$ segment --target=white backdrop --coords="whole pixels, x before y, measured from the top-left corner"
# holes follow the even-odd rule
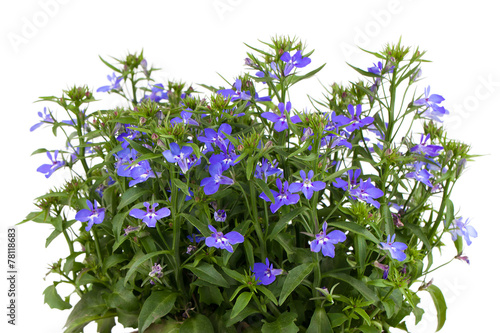
[[[441,332],[494,331],[488,325],[498,319],[495,298],[499,296],[493,269],[496,265],[494,248],[500,229],[496,191],[499,184],[495,173],[500,162],[497,143],[500,97],[500,69],[498,65],[500,23],[492,1],[420,1],[392,0],[348,1],[273,1],[217,0],[167,1],[25,0],[0,3],[0,64],[2,68],[0,83],[2,111],[0,176],[2,180],[0,207],[1,264],[0,313],[2,332],[27,332],[48,333],[61,332],[69,311],[52,310],[44,304],[42,292],[54,277],[43,280],[49,264],[67,251],[61,238],[45,250],[45,238],[52,232],[49,226],[30,223],[18,226],[18,326],[7,325],[6,244],[6,227],[21,221],[33,208],[33,199],[62,181],[62,174],[56,173],[48,180],[35,169],[47,160],[44,154],[30,157],[31,152],[40,147],[51,149],[62,147],[62,138],[54,138],[49,130],[39,129],[30,134],[29,127],[39,121],[37,114],[47,104],[33,103],[39,96],[56,95],[73,84],[88,84],[93,90],[107,83],[108,68],[101,63],[98,56],[120,56],[143,49],[148,62],[163,69],[156,77],[159,81],[173,79],[192,83],[223,84],[217,72],[230,80],[244,71],[245,43],[254,45],[275,35],[294,35],[306,42],[310,49],[314,49],[311,68],[327,63],[323,71],[297,91],[295,108],[307,107],[306,94],[321,97],[320,83],[346,82],[357,77],[346,61],[364,69],[376,60],[356,50],[356,45],[378,52],[387,42],[396,43],[401,36],[403,44],[428,50],[427,57],[432,63],[424,65],[425,80],[421,82],[422,92],[427,83],[447,100],[443,103],[450,111],[447,124],[449,136],[471,144],[473,153],[485,155],[469,165],[453,194],[455,206],[463,216],[470,217],[479,235],[465,250],[471,261],[471,266],[457,261],[432,275],[436,285],[442,289],[448,303],[448,320]],[[432,332],[436,324],[434,316],[429,314],[413,332]],[[435,314],[430,298],[423,294],[424,310]],[[451,249],[443,253],[442,262],[455,254]],[[95,332],[95,326],[89,326],[86,332]]]

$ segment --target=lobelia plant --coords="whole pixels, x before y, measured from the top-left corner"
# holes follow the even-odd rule
[[[111,109],[98,109],[94,94],[87,86],[69,88],[60,96],[41,97],[41,101],[56,103],[58,112],[65,111],[71,120],[58,121],[52,108],[46,107],[40,124],[51,125],[54,135],[63,133],[67,148],[55,150],[39,149],[34,153],[46,153],[50,161],[37,169],[47,177],[61,170],[69,170],[68,182],[35,199],[39,209],[23,220],[51,224],[54,228],[45,245],[62,235],[68,243],[69,254],[51,265],[50,271],[61,278],[45,289],[45,301],[51,308],[72,309],[65,325],[66,333],[81,332],[89,322],[96,321],[99,333],[110,332],[117,322],[142,332],[389,332],[393,326],[406,331],[405,318],[413,312],[417,323],[423,318],[419,293],[429,292],[437,308],[438,331],[446,320],[446,299],[428,275],[437,268],[433,263],[433,250],[444,246],[446,233],[457,249],[456,259],[469,260],[463,254],[462,239],[469,245],[477,233],[468,220],[456,215],[450,193],[471,156],[467,145],[448,138],[440,123],[448,112],[441,104],[444,98],[418,86],[424,53],[398,44],[386,46],[380,53],[370,52],[377,62],[366,70],[351,66],[362,78],[345,86],[337,84],[328,85],[321,100],[310,97],[312,107],[306,111],[296,110],[290,88],[320,71],[324,65],[308,71],[314,61],[302,42],[294,38],[277,37],[264,44],[266,51],[253,47],[244,62],[250,71],[237,77],[230,88],[199,85],[210,93],[202,94],[180,82],[157,83],[151,75],[158,69],[149,66],[142,54],[130,54],[113,64],[101,58],[112,71],[108,85],[96,89],[104,99],[106,93],[122,96],[127,104]],[[72,307],[67,294],[63,299],[56,290],[60,283],[71,284],[80,300]]]

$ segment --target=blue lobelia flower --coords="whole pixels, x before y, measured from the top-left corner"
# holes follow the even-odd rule
[[[247,92],[241,91],[242,85],[241,79],[237,79],[233,86],[236,88],[236,91],[232,89],[228,89],[218,90],[217,93],[222,95],[225,99],[230,98],[232,102],[233,101],[240,100],[249,100],[251,99],[251,95]]]
[[[313,192],[322,190],[326,187],[326,183],[322,181],[311,181],[314,176],[314,171],[312,170],[309,171],[307,177],[304,170],[300,170],[300,175],[303,181],[302,183],[299,182],[290,184],[289,191],[293,193],[297,192],[302,191],[305,196],[308,200],[312,198]]]
[[[438,156],[440,151],[444,149],[442,146],[434,145],[426,145],[426,143],[430,137],[429,133],[424,139],[424,135],[422,133],[420,141],[420,144],[417,144],[409,150],[411,151],[409,152],[425,155],[423,156],[434,157]]]
[[[50,164],[44,164],[37,168],[37,172],[41,172],[41,173],[45,174],[45,177],[48,178],[52,175],[54,171],[63,166],[66,163],[63,161],[58,161],[57,158],[58,154],[58,150],[54,150],[54,154],[53,158],[50,152],[46,153],[51,162]]]
[[[107,78],[110,82],[110,85],[104,86],[101,87],[96,90],[96,92],[108,92],[112,90],[121,90],[120,82],[121,82],[122,78],[123,80],[122,76],[117,77],[115,72],[113,72],[112,75],[108,75]]]
[[[346,234],[338,230],[334,230],[327,234],[326,232],[327,226],[327,222],[324,222],[321,230],[319,234],[317,234],[315,239],[310,243],[310,247],[312,252],[317,252],[321,251],[324,256],[328,256],[334,259],[335,253],[335,247],[334,245],[340,242],[344,242],[346,239]]]
[[[384,73],[392,73],[394,68],[394,66],[390,66],[392,67],[386,66],[384,69],[382,62],[380,61],[376,64],[374,63],[373,65],[375,66],[368,68],[368,72],[378,75],[382,75]]]
[[[275,114],[274,112],[264,112],[260,115],[264,118],[274,123],[274,128],[278,133],[288,128],[287,117],[285,113],[285,107],[284,103],[279,103],[278,108],[282,115]],[[295,115],[290,117],[291,123],[298,123],[302,121],[299,116]],[[286,110],[289,114],[292,106],[289,100],[286,105]]]
[[[280,60],[286,63],[285,65],[284,72],[284,76],[288,76],[294,68],[302,68],[306,66],[311,63],[311,59],[307,57],[303,57],[301,53],[301,50],[297,50],[295,54],[291,57],[289,52],[284,52],[282,56],[281,55]]]
[[[199,123],[193,119],[191,119],[192,115],[192,113],[188,111],[181,111],[180,116],[181,114],[181,118],[177,117],[176,117],[171,120],[171,124],[174,125],[178,123],[181,123],[185,125],[191,124],[189,125],[199,126]],[[187,110],[193,111],[192,110],[188,108]]]
[[[94,200],[94,206],[90,200],[86,200],[89,209],[83,209],[77,212],[75,219],[81,222],[89,222],[85,229],[86,231],[90,231],[91,227],[95,224],[99,224],[103,222],[105,215],[105,208],[98,208],[97,200]]]
[[[198,140],[206,144],[209,150],[213,150],[212,144],[216,145],[223,151],[227,151],[227,148],[229,140],[225,138],[225,134],[231,134],[232,130],[231,125],[224,123],[219,126],[217,133],[214,129],[209,128],[205,128],[205,136],[198,136]]]
[[[146,207],[146,211],[138,209],[132,209],[129,214],[131,216],[142,220],[149,227],[155,227],[157,220],[169,216],[171,212],[166,206],[162,208],[157,211],[154,211],[159,204],[155,203],[151,206],[149,202],[145,202],[142,204]]]
[[[137,183],[144,182],[148,179],[151,178],[156,178],[157,176],[151,168],[149,162],[146,160],[139,162],[137,167],[133,168],[130,173],[130,176],[134,179],[129,182],[129,186],[131,187],[137,184]]]
[[[350,190],[350,194],[355,198],[359,200],[364,201],[371,204],[377,208],[380,208],[380,203],[373,199],[377,199],[384,195],[384,192],[373,185],[370,178],[365,181],[361,180],[356,188]]]
[[[415,170],[415,171],[407,173],[405,176],[407,178],[411,178],[423,183],[424,184],[428,186],[433,187],[433,185],[430,180],[433,176],[429,171],[425,169],[425,163],[423,162],[416,162],[413,166]]]
[[[470,237],[477,237],[477,232],[470,224],[469,226],[470,221],[467,218],[464,222],[462,217],[459,218],[452,221],[452,226],[449,232],[453,235],[452,236],[453,241],[457,240],[458,236],[464,237],[468,246],[472,243],[471,242]]]
[[[268,160],[263,158],[261,164],[257,163],[257,166],[256,166],[254,175],[255,177],[264,180],[267,184],[267,177],[276,174],[280,175],[283,171],[277,168],[278,162],[277,164],[275,159],[273,162],[269,162]]]
[[[275,213],[281,206],[286,205],[296,204],[300,198],[298,194],[292,194],[288,189],[289,186],[287,180],[282,184],[281,179],[277,178],[276,182],[279,192],[272,190],[269,191],[273,194],[274,199],[274,203],[271,203],[270,207],[271,213]],[[267,197],[267,195],[263,192],[258,196],[268,202],[271,202],[271,199]]]
[[[407,249],[407,245],[401,242],[395,242],[395,234],[393,234],[392,237],[389,234],[387,237],[387,243],[381,242],[380,245],[383,250],[388,250],[392,258],[397,260],[399,261],[403,261],[406,259],[406,255],[403,251]]]
[[[424,112],[420,116],[434,120],[438,122],[442,122],[441,117],[450,113],[443,106],[437,105],[446,100],[440,95],[434,94],[430,95],[430,85],[424,90],[424,98],[419,99],[413,102],[414,105],[420,106],[425,106]]]
[[[116,139],[117,141],[122,142],[121,147],[124,149],[128,147],[130,143],[126,140],[133,140],[138,136],[139,132],[132,129],[135,127],[131,127],[128,123],[125,126],[125,132],[121,133]]]
[[[255,263],[253,269],[252,267],[252,272],[254,272],[256,280],[258,285],[268,285],[275,281],[277,275],[283,274],[283,269],[277,269],[273,268],[273,264],[270,264],[269,260],[270,259],[266,258],[266,263]]]
[[[144,99],[148,99],[155,102],[160,102],[160,101],[168,99],[168,92],[166,92],[164,87],[163,84],[159,83],[160,84],[154,84],[151,88],[151,94],[144,96]]]
[[[193,148],[190,146],[184,146],[181,148],[177,143],[173,142],[170,145],[170,150],[163,151],[163,155],[169,163],[176,163],[180,167],[182,172],[185,173],[189,170],[189,155],[193,152]]]
[[[208,225],[208,228],[213,232],[210,236],[205,239],[205,244],[209,247],[213,247],[221,249],[225,249],[232,253],[233,249],[232,245],[244,242],[244,237],[239,233],[235,231],[228,232],[225,236],[222,232],[218,232],[212,225]]]
[[[232,185],[235,182],[231,178],[222,175],[223,170],[221,164],[220,163],[216,164],[209,165],[209,172],[211,176],[206,178],[202,179],[199,186],[204,186],[204,191],[206,195],[210,195],[215,193],[218,191],[220,184]]]
[[[40,122],[34,125],[30,128],[30,132],[34,131],[35,130],[45,123],[54,123],[54,119],[51,114],[47,112],[47,108],[45,107],[44,106],[43,114],[39,110],[38,114],[41,119]]]
[[[347,131],[352,132],[355,130],[359,129],[370,124],[374,121],[374,117],[365,117],[361,119],[360,117],[362,112],[362,108],[360,103],[356,106],[356,110],[354,110],[354,106],[350,103],[348,106],[348,111],[351,116],[350,121],[351,119],[351,122],[346,128]]]
[[[226,214],[225,210],[221,209],[214,211],[214,217],[215,221],[220,222],[225,222],[226,218],[227,218],[227,214]]]

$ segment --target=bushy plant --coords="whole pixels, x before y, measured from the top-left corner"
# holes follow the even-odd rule
[[[65,137],[66,148],[57,150],[38,149],[35,153],[46,153],[50,161],[37,169],[47,177],[63,168],[69,171],[67,183],[36,199],[38,210],[29,214],[26,220],[50,224],[55,228],[46,241],[48,246],[58,236],[66,238],[70,254],[52,265],[50,271],[61,278],[45,289],[45,301],[51,308],[70,309],[69,297],[61,298],[56,287],[61,283],[70,283],[80,298],[65,323],[66,332],[81,332],[89,322],[96,321],[100,332],[110,332],[116,322],[143,332],[386,332],[393,326],[405,330],[405,318],[413,312],[418,323],[424,312],[419,306],[421,290],[430,293],[437,309],[438,331],[445,322],[446,306],[442,292],[426,278],[433,269],[433,249],[444,246],[443,236],[449,231],[457,249],[457,259],[468,260],[462,253],[462,240],[477,236],[468,221],[456,215],[450,193],[470,157],[468,145],[449,139],[440,124],[448,112],[442,104],[444,98],[418,86],[425,53],[396,44],[387,46],[379,53],[370,52],[376,62],[365,70],[351,66],[361,78],[346,85],[327,85],[321,97],[310,96],[311,106],[306,110],[295,110],[290,88],[317,73],[323,66],[310,70],[314,61],[302,42],[294,38],[275,37],[261,49],[253,47],[244,62],[249,71],[224,87],[201,85],[197,89],[180,82],[156,82],[143,54],[129,54],[123,59],[101,60],[113,71],[108,84],[95,92],[85,86],[69,88],[60,95],[40,98],[57,106],[40,111],[41,121],[32,130],[45,124]],[[98,109],[95,97],[108,93],[123,97],[124,104],[112,109]],[[66,112],[69,120],[56,120],[55,112]]]

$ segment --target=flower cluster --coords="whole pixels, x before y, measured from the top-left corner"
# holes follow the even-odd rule
[[[96,317],[115,315],[120,323],[145,331],[196,327],[232,332],[245,327],[252,331],[325,331],[365,332],[404,326],[401,321],[412,312],[420,319],[419,298],[413,285],[431,272],[433,250],[451,243],[457,250],[456,259],[471,262],[463,253],[463,239],[468,247],[478,234],[466,218],[456,216],[450,193],[469,159],[468,146],[448,138],[439,123],[445,120],[444,98],[415,85],[424,61],[422,53],[395,44],[374,55],[377,62],[363,69],[352,66],[364,79],[347,85],[329,84],[321,99],[310,98],[312,105],[304,109],[293,86],[315,75],[323,66],[313,68],[315,59],[298,39],[274,38],[266,50],[252,49],[244,63],[252,70],[228,81],[228,86],[200,85],[200,92],[182,82],[156,82],[152,77],[154,70],[141,54],[130,54],[115,65],[102,60],[113,71],[108,77],[109,84],[96,89],[100,99],[110,94],[126,99],[121,107],[95,110],[97,100],[87,87],[74,87],[64,92],[62,98],[42,98],[68,113],[71,120],[57,121],[56,111],[45,107],[32,131],[43,125],[66,135],[65,150],[38,149],[50,160],[36,169],[47,178],[63,169],[73,177],[67,184],[36,199],[40,210],[30,214],[26,220],[49,223],[55,228],[46,243],[63,234],[71,253],[51,269],[72,286],[82,298],[68,320],[68,332],[80,331],[83,324],[95,319],[107,327],[112,323]],[[51,307],[64,308],[72,307],[66,299],[54,295],[54,284],[45,300]],[[94,302],[100,313],[89,317],[78,309]],[[438,305],[439,318],[443,318],[446,305]],[[436,286],[422,288],[436,293]],[[449,231],[451,239],[442,236]]]

